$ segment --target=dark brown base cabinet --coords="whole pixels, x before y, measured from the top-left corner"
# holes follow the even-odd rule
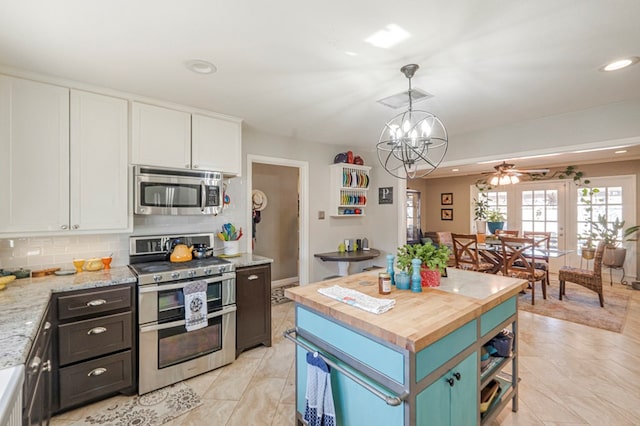
[[[271,264],[260,265],[236,269],[236,287],[237,323],[236,346],[236,356],[245,350],[261,344],[271,347]]]
[[[118,393],[135,394],[137,390],[137,377],[136,350],[137,346],[135,298],[134,285],[119,285],[57,294],[53,296],[53,310],[57,319],[56,336],[54,340],[54,388],[53,412],[59,412]]]
[[[51,414],[52,392],[52,348],[53,320],[52,311],[49,305],[35,338],[34,343],[28,356],[25,368],[25,381],[23,387],[23,426],[42,425],[48,425]]]

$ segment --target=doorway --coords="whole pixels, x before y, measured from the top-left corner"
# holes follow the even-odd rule
[[[308,283],[309,277],[308,242],[308,163],[294,160],[252,155],[247,156],[247,222],[246,229],[254,229],[254,216],[252,196],[253,190],[260,190],[266,197],[266,205],[259,213],[258,221],[255,225],[255,245],[249,244],[246,251],[274,259],[272,270],[272,287],[277,287],[298,282],[302,285]]]

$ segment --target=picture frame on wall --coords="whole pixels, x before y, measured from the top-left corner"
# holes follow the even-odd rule
[[[446,208],[448,209],[441,209],[441,220],[453,220],[453,209],[452,209]]]
[[[441,205],[453,205],[453,194],[451,193],[441,193]]]
[[[380,187],[379,190],[378,204],[393,204],[393,187]]]

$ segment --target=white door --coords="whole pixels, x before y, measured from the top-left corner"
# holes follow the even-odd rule
[[[136,102],[132,102],[132,164],[185,169],[191,168],[191,121],[190,114],[185,112],[146,104]]]
[[[71,161],[70,180],[71,229],[82,231],[126,230],[128,226],[128,126],[128,105],[126,100],[81,91],[71,90],[71,123],[70,156]]]
[[[509,210],[515,215],[512,223],[517,223],[522,235],[527,231],[551,232],[551,248],[556,248],[562,250],[566,249],[566,213],[565,209],[567,197],[567,182],[522,182],[513,187],[514,191],[514,208]],[[551,273],[557,273],[558,269],[565,264],[567,259],[563,257],[550,258],[550,269]]]
[[[239,176],[241,172],[241,123],[234,121],[194,114],[192,114],[192,168],[197,169],[220,171],[227,175],[234,175]]]
[[[61,87],[4,76],[0,76],[0,156],[0,191],[2,198],[0,205],[0,232],[11,233],[54,231],[68,228],[69,224],[69,90]]]

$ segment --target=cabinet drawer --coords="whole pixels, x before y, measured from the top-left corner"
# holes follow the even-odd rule
[[[58,319],[61,320],[76,318],[88,315],[102,314],[108,312],[131,307],[131,287],[126,287],[112,288],[104,289],[72,295],[64,295],[58,297]]]
[[[58,329],[59,335],[59,364],[63,365],[130,348],[132,343],[132,320],[130,312],[126,312],[93,319],[75,322],[68,324],[60,325]]]
[[[59,385],[60,408],[67,408],[95,398],[119,391],[132,385],[132,378],[131,351],[124,352],[59,369]]]

